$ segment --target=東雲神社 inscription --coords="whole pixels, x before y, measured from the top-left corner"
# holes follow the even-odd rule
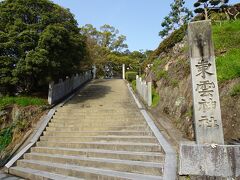
[[[202,21],[200,22],[193,22],[189,24],[188,29],[188,35],[190,51],[191,70],[193,91],[194,113],[195,128],[196,140],[198,144],[213,143],[220,144],[224,144],[223,132],[222,125],[220,105],[218,88],[216,70],[214,51],[211,28],[211,21]]]

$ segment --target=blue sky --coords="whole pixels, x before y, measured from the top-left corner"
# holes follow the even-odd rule
[[[127,36],[127,43],[131,51],[143,49],[144,50],[148,49],[151,50],[156,49],[162,39],[158,35],[158,33],[161,29],[161,23],[164,17],[169,13],[170,9],[170,5],[174,0],[53,0],[53,2],[70,9],[70,10],[75,16],[80,26],[87,24],[91,24],[98,28],[102,25],[109,24],[113,26],[119,30],[121,34]],[[193,10],[192,4],[196,1],[194,0],[186,0],[186,6]],[[240,0],[230,0],[230,3],[236,3]]]

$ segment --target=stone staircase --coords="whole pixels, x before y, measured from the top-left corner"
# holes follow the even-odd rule
[[[10,173],[14,175],[28,179],[124,179],[135,179],[139,180],[158,179],[162,179],[163,175],[164,157],[163,151],[157,140],[148,126],[136,105],[127,88],[124,81],[120,80],[98,80],[91,83],[78,93],[74,98],[61,108],[59,108],[41,137],[36,146],[31,148],[30,152],[25,154],[23,158],[17,161],[16,166],[10,167]]]

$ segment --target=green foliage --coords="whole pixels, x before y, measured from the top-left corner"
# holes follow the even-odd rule
[[[1,97],[0,100],[0,108],[2,108],[9,105],[16,104],[20,106],[38,105],[37,106],[45,105],[47,104],[46,100],[38,98],[28,97],[11,97],[5,96],[7,97]]]
[[[154,55],[157,56],[162,52],[166,52],[167,51],[171,48],[174,47],[175,44],[182,41],[186,33],[187,27],[185,24],[184,26],[183,26],[179,29],[174,31],[170,36],[162,41],[157,49],[156,51],[155,49]]]
[[[165,63],[164,62],[167,60],[163,59],[156,59],[153,61],[153,65],[152,69],[154,73],[157,73],[160,68],[161,65]]]
[[[161,25],[163,28],[163,30],[159,32],[159,36],[164,37],[166,37],[174,31],[185,24],[186,24],[192,19],[193,15],[193,14],[188,8],[184,7],[185,1],[183,0],[176,0],[178,1],[174,1],[170,6],[171,6],[171,12],[165,17],[163,23],[162,21]]]
[[[126,73],[126,79],[130,82],[134,81],[136,78],[137,72],[129,71],[127,72]]]
[[[227,2],[228,4],[229,0],[196,0],[198,1],[194,3],[195,10],[193,11],[198,14],[204,14],[205,20],[209,19],[210,13],[211,15],[210,11],[212,10],[216,11],[218,8],[219,12],[221,9],[221,11],[225,10],[226,7],[227,9]]]
[[[119,31],[115,28],[114,27],[107,24],[106,24],[100,27],[101,32],[100,35],[101,38],[100,41],[102,47],[108,48],[113,51],[121,51],[123,49],[128,47],[128,45],[124,43],[126,40],[126,36],[122,35],[118,35]]]
[[[154,73],[157,79],[158,80],[162,78],[168,78],[168,72],[163,69],[162,69],[161,65],[165,63],[167,60],[168,59],[156,59],[153,61],[153,65],[152,70]]]
[[[217,70],[218,80],[221,82],[235,78],[239,77],[240,75],[240,63],[239,59],[240,55],[240,20],[237,20],[233,22],[228,22],[221,25],[223,26],[213,26],[213,35],[214,45],[217,53],[220,52],[225,52],[224,54],[218,55],[217,56],[216,60]]]
[[[131,82],[131,86],[134,92],[136,92],[136,80],[134,80]]]
[[[58,78],[73,74],[79,71],[79,65],[81,61],[85,60],[85,48],[84,37],[79,32],[76,21],[71,13],[67,10],[47,0],[20,0],[14,1],[10,0],[6,0],[0,3],[0,73],[0,85],[10,91],[17,89],[21,91],[28,92],[35,88],[47,85],[50,80],[57,80]]]
[[[215,12],[211,12],[211,18],[212,24],[216,24],[216,25],[220,24],[220,27],[223,22],[227,20],[227,17],[225,13],[221,13],[217,12],[219,13]]]
[[[154,87],[153,89],[152,87],[152,107],[156,107],[158,104],[160,100],[160,98],[159,94]]]
[[[240,84],[239,83],[235,85],[232,89],[230,93],[231,96],[239,96],[240,94]]]
[[[12,139],[13,131],[12,132],[13,128],[14,127],[7,127],[9,128],[2,129],[0,132],[0,152],[3,150],[11,143]]]
[[[165,78],[165,80],[168,76],[168,75],[167,71],[163,70],[159,70],[156,75],[157,79]]]
[[[121,52],[124,50],[128,47],[126,43],[125,44],[126,38],[124,35],[119,34],[118,30],[112,26],[106,24],[100,27],[100,30],[94,27],[90,24],[86,24],[86,25],[80,28],[80,32],[86,37],[86,45],[88,54],[88,58],[89,58],[91,63],[96,65],[98,69],[97,74],[98,72],[98,76],[104,76],[104,65],[109,64],[113,65],[114,72],[119,74],[121,70],[120,71],[121,63],[122,63],[131,61],[130,57],[123,53]]]
[[[146,51],[145,53],[143,52],[138,51],[134,51],[129,53],[129,57],[134,60],[136,61],[134,62],[142,63],[147,57],[149,52],[150,53],[153,51]]]

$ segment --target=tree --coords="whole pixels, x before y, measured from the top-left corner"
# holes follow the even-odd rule
[[[106,24],[100,27],[100,29],[98,30],[90,24],[86,24],[86,25],[80,28],[80,32],[86,37],[88,55],[91,60],[92,64],[98,65],[98,69],[103,69],[104,64],[110,63],[117,67],[121,65],[119,63],[125,62],[121,52],[125,50],[128,46],[125,42],[126,40],[126,36],[119,34],[118,30],[112,26]]]
[[[5,0],[0,3],[0,82],[0,86],[10,89],[17,88],[28,92],[34,87],[38,87],[42,85],[47,85],[49,81],[68,76],[79,71],[79,63],[85,59],[86,53],[84,38],[79,32],[76,21],[71,13],[67,10],[47,0]]]
[[[123,43],[126,41],[126,36],[122,35],[118,35],[120,31],[112,26],[106,24],[100,27],[100,40],[101,46],[107,48],[111,51],[121,51],[123,49],[128,48],[127,44]]]
[[[188,22],[193,16],[193,14],[188,8],[184,7],[185,1],[183,0],[174,0],[174,2],[170,5],[171,7],[171,11],[168,16],[165,17],[163,22],[161,24],[162,28],[163,27],[162,31],[159,32],[159,36],[163,37],[162,38],[167,36],[180,27]]]
[[[218,9],[217,10],[223,9],[227,7],[227,2],[228,4],[229,0],[198,0],[195,4],[194,2],[194,7],[197,8],[193,11],[196,13],[200,14],[204,14],[205,20],[208,20],[209,18],[209,13],[210,11],[216,9],[214,10]]]

